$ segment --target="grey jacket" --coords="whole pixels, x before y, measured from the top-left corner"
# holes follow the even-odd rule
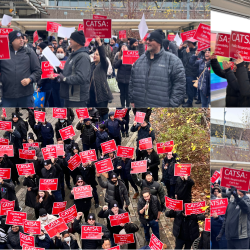
[[[89,98],[90,74],[91,76],[90,59],[86,48],[82,48],[72,53],[67,60],[62,74],[66,77],[66,81],[62,81],[60,84],[60,97],[66,100],[78,102],[87,101]]]
[[[186,89],[186,84],[185,73],[183,65],[181,61],[178,57],[171,53],[167,52],[162,48],[158,54],[155,54],[154,59],[150,59],[150,54],[148,51],[141,56],[135,63],[132,68],[130,81],[129,86],[129,92],[130,102],[135,104],[135,107],[178,107],[182,103]]]
[[[31,95],[34,93],[33,82],[37,82],[40,78],[42,72],[40,64],[38,58],[35,53],[31,48],[26,47],[22,47],[15,53],[14,49],[10,44],[10,53],[11,59],[7,60],[0,60],[0,81],[3,85],[3,98],[19,98]],[[26,86],[21,85],[21,81],[25,78],[29,78],[32,80],[31,83]]]

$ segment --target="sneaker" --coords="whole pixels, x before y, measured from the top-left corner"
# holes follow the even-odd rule
[[[95,206],[95,208],[98,208],[99,207],[99,203],[96,203]]]
[[[133,199],[135,199],[139,196],[139,192],[138,192],[134,194]]]
[[[125,133],[123,131],[122,136],[124,139],[125,137]]]
[[[193,105],[188,103],[186,103],[181,106],[183,107],[193,107]]]

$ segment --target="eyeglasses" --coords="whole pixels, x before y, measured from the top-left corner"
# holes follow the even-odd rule
[[[147,38],[149,39],[145,39],[150,42],[154,41],[155,40],[151,38]]]

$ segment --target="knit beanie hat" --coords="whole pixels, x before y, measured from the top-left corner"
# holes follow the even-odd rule
[[[85,37],[83,32],[82,30],[80,31],[76,31],[71,34],[70,38],[76,42],[80,45],[84,46],[85,44]]]
[[[48,42],[46,41],[42,42],[37,45],[43,50],[48,46]]]
[[[130,38],[130,43],[129,43],[131,47],[137,40],[138,39],[133,38],[131,40]]]
[[[11,43],[17,38],[21,37],[22,35],[21,31],[19,30],[15,30],[9,33],[9,42]]]
[[[151,39],[162,45],[163,41],[163,36],[161,32],[163,31],[161,30],[156,30],[158,31],[154,31],[150,33],[149,34],[147,38],[147,39]]]

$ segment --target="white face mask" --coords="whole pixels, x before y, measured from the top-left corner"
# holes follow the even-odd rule
[[[45,221],[46,219],[47,221],[47,216],[43,216],[45,217],[41,217],[41,220]]]
[[[70,236],[63,239],[67,242],[70,242],[71,238],[70,240]]]
[[[36,49],[36,54],[39,55],[41,54],[39,49]]]
[[[63,59],[64,58],[64,54],[62,53],[56,53],[56,57],[59,59]]]
[[[41,240],[44,240],[45,238],[45,234],[41,236],[39,236],[37,237]]]
[[[246,194],[249,198],[250,198],[250,194]]]
[[[234,202],[235,199],[234,196],[231,196],[230,198],[230,202]]]

